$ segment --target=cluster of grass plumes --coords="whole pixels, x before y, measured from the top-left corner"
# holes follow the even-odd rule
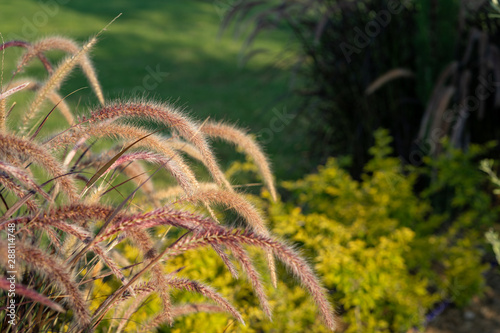
[[[162,323],[172,325],[176,317],[199,312],[223,312],[244,324],[243,317],[236,306],[211,287],[182,275],[182,267],[171,268],[167,262],[189,250],[215,251],[235,279],[240,267],[246,275],[267,317],[272,318],[272,310],[264,289],[264,279],[246,248],[250,246],[263,250],[268,263],[270,281],[277,286],[275,258],[284,263],[311,295],[326,326],[333,330],[335,326],[334,314],[325,290],[308,264],[295,250],[273,237],[259,211],[226,178],[217,161],[209,139],[218,138],[240,147],[257,165],[265,184],[274,200],[277,196],[269,162],[258,143],[244,131],[226,124],[194,121],[182,110],[170,104],[139,100],[106,102],[87,52],[96,42],[97,36],[82,45],[62,37],[49,37],[34,43],[15,41],[4,43],[0,48],[4,52],[14,45],[26,48],[14,73],[0,93],[0,194],[2,215],[0,219],[0,290],[10,289],[7,233],[15,235],[16,253],[16,331],[91,331],[104,329],[125,331],[134,313],[142,311],[148,298],[155,297],[161,305],[160,311],[149,315],[144,322],[134,323],[144,331],[150,331]],[[58,93],[63,81],[76,65],[81,66],[100,104],[85,114],[77,115]],[[23,122],[19,129],[10,125],[15,92],[24,89],[35,92],[33,98],[21,116]],[[172,289],[199,293],[209,301],[195,304],[176,304],[171,297]],[[48,74],[44,80],[21,77],[25,67],[35,58],[41,60]],[[48,119],[63,116],[67,122],[67,129],[39,136]],[[220,205],[229,208],[242,217],[245,227],[239,229],[216,208]],[[55,48],[69,54],[55,67],[44,53]],[[1,316],[1,331],[13,330],[6,316]],[[208,173],[200,175],[201,168],[194,169],[189,162],[203,165]],[[109,292],[103,294],[100,289],[104,284]],[[138,254],[133,257],[127,249],[131,248]],[[62,115],[51,114],[58,107]],[[155,131],[147,127],[155,123]]]

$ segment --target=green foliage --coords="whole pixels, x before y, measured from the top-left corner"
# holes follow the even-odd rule
[[[376,145],[369,150],[372,158],[367,164],[360,180],[354,180],[344,168],[347,163],[332,158],[314,174],[308,175],[301,180],[282,183],[289,192],[289,198],[283,202],[268,203],[269,194],[264,192],[258,206],[267,211],[273,231],[297,245],[308,258],[315,258],[314,267],[325,283],[349,332],[404,332],[413,327],[423,327],[426,313],[441,301],[448,300],[464,306],[474,295],[480,294],[484,283],[482,273],[486,268],[481,262],[482,229],[491,226],[498,216],[498,209],[493,209],[489,195],[481,188],[487,179],[473,160],[491,146],[472,146],[468,153],[448,148],[448,153],[433,161],[427,160],[426,166],[405,170],[398,158],[391,157],[391,139],[386,130],[379,130],[375,132]],[[187,265],[186,274],[190,275],[199,270],[199,275],[214,277],[210,282],[226,295],[236,288],[236,304],[247,304],[245,309],[247,326],[230,327],[239,332],[327,332],[315,319],[316,314],[304,292],[292,282],[280,284],[277,290],[270,293],[275,312],[274,322],[265,322],[249,287],[237,288],[227,272],[222,273],[222,264],[218,258],[208,264],[195,261],[211,259],[194,255],[191,257],[180,257],[174,266]],[[199,330],[214,332],[223,330],[228,324],[223,318],[219,321],[206,321],[197,316],[184,318],[176,327],[182,331]],[[429,174],[435,178],[421,194],[415,194],[416,181]],[[248,161],[239,165],[243,173],[253,170]]]
[[[481,160],[480,169],[488,175],[492,184],[496,187],[493,192],[497,195],[500,194],[500,179],[497,175],[492,169],[494,161],[489,159]],[[497,262],[500,263],[500,240],[497,232],[491,229],[485,234],[486,239],[491,245],[495,255]]]
[[[485,235],[487,240],[492,246],[494,252],[498,263],[500,263],[500,240],[498,234],[492,230],[489,230]]]
[[[428,167],[420,169],[420,173],[431,179],[431,185],[421,194],[432,201],[436,213],[442,214],[443,221],[441,225],[438,225],[436,231],[446,228],[451,232],[460,232],[466,229],[469,233],[488,226],[495,220],[499,210],[491,208],[492,203],[490,191],[483,189],[488,180],[486,175],[478,169],[479,158],[484,155],[496,145],[493,141],[482,145],[472,144],[466,152],[450,147],[445,140],[444,145],[446,152],[442,157],[433,160],[428,157],[424,159]]]
[[[450,299],[460,305],[464,304],[475,294],[479,293],[483,284],[481,254],[476,247],[479,239],[476,232],[469,232],[466,228],[491,225],[499,213],[492,209],[489,195],[480,189],[485,179],[472,160],[487,148],[473,146],[467,154],[453,149],[435,161],[428,160],[426,166],[405,174],[399,160],[391,157],[390,138],[385,130],[375,132],[376,144],[369,152],[374,157],[366,166],[361,181],[353,180],[333,158],[316,173],[298,181],[285,183],[285,187],[292,191],[295,198],[286,204],[276,205],[272,211],[275,231],[303,245],[309,255],[318,259],[316,268],[345,310],[344,318],[349,325],[348,332],[399,332],[423,324],[425,313],[438,301]],[[418,174],[435,174],[435,181],[419,196],[414,194],[414,187]],[[447,194],[433,201],[444,188],[448,190]],[[446,207],[444,211],[435,205],[435,201]]]

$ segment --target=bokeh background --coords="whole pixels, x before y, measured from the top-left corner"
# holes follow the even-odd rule
[[[141,98],[173,102],[197,119],[224,120],[248,129],[265,148],[274,169],[282,200],[271,204],[268,193],[252,186],[246,190],[268,219],[275,233],[302,248],[326,283],[343,323],[341,332],[500,332],[500,289],[498,264],[494,253],[500,255],[500,246],[495,231],[499,229],[499,210],[497,192],[500,182],[497,177],[500,130],[500,9],[496,1],[424,0],[332,0],[262,1],[210,0],[202,1],[76,0],[2,1],[0,5],[0,31],[4,40],[35,41],[49,35],[63,35],[84,43],[119,14],[123,13],[101,36],[91,55],[107,100]],[[213,256],[201,259],[194,256],[179,258],[178,266],[189,264],[184,273],[194,278],[205,278],[243,308],[249,326],[242,328],[222,314],[189,316],[178,320],[173,328],[161,327],[164,332],[210,331],[279,332],[325,332],[305,294],[285,275],[278,291],[270,291],[277,318],[271,323],[265,320],[248,286],[238,289]],[[261,181],[253,176],[254,165],[230,147],[216,143],[219,160],[232,178],[246,185]],[[83,89],[67,99],[80,114],[97,102],[90,89]],[[10,48],[3,55],[3,81],[7,80],[23,50]],[[78,70],[62,85],[63,96],[89,84]],[[22,75],[45,77],[43,65],[33,62]],[[55,51],[47,54],[55,64],[64,54]],[[51,118],[46,128],[65,127],[55,118]],[[31,96],[23,93],[14,115]],[[148,302],[145,311],[155,311],[154,301]],[[181,301],[191,296],[179,295]]]

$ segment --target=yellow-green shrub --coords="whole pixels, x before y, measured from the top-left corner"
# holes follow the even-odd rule
[[[488,191],[483,191],[485,177],[477,167],[475,160],[487,147],[474,146],[466,153],[452,149],[435,160],[426,159],[425,166],[405,170],[399,159],[391,157],[390,138],[385,130],[375,132],[376,145],[369,151],[374,158],[365,166],[365,171],[360,180],[354,180],[342,166],[343,162],[332,158],[314,174],[309,175],[300,180],[283,183],[288,198],[282,202],[270,203],[269,194],[264,192],[261,200],[253,199],[259,207],[267,211],[273,231],[298,246],[307,257],[313,258],[316,271],[323,279],[346,325],[347,332],[404,332],[413,327],[420,327],[425,323],[426,313],[441,301],[451,301],[462,306],[482,290],[484,266],[481,262],[481,230],[491,225],[498,215],[498,209],[493,209]],[[201,257],[190,253],[178,258],[173,267],[186,266],[185,274],[212,278],[209,282],[227,296],[234,290],[232,297],[238,299],[237,304],[245,304],[246,327],[229,324],[226,317],[188,317],[181,319],[176,328],[182,331],[220,332],[229,325],[229,331],[248,332],[327,332],[315,319],[314,309],[304,293],[292,282],[280,284],[276,290],[270,293],[275,312],[274,322],[265,322],[250,288],[234,282],[215,255]],[[253,171],[248,161],[232,169],[231,177],[238,177],[236,170]],[[416,181],[430,184],[421,194],[415,191]],[[286,273],[281,271],[282,281]]]

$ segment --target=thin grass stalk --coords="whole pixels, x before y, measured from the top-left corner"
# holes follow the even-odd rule
[[[226,312],[222,307],[217,305],[206,303],[198,303],[196,304],[187,304],[175,306],[173,307],[172,312],[174,318],[200,312],[211,313],[217,313]]]
[[[48,93],[47,97],[53,105],[57,105],[57,109],[58,109],[69,124],[72,125],[74,124],[74,117],[71,111],[69,106],[61,95],[56,91],[54,90]],[[26,88],[34,91],[39,90],[42,84],[33,78],[24,78],[16,80],[11,85],[16,85],[26,83],[30,83]]]
[[[183,278],[170,278],[168,281],[169,286],[173,288],[178,289],[195,292],[200,294],[212,300],[218,304],[222,308],[233,316],[240,322],[245,326],[245,323],[239,312],[224,298],[212,288],[205,285],[196,281],[191,280]],[[155,327],[163,323],[161,316],[157,318],[151,321],[147,326],[143,327],[142,332],[149,332]]]
[[[124,168],[120,170],[124,174],[132,179],[134,183],[138,186],[141,184],[145,184],[141,188],[142,191],[148,198],[153,204],[156,208],[160,205],[159,201],[155,197],[155,192],[156,194],[154,183],[151,181],[147,181],[149,177],[148,173],[142,164],[138,161],[131,163]]]
[[[25,41],[17,40],[12,40],[14,41],[10,41],[3,43],[0,47],[0,51],[4,51],[6,49],[10,47],[16,47],[29,48],[31,45],[31,43]],[[42,63],[45,68],[50,75],[53,71],[52,66],[48,59],[46,58],[44,54],[36,54],[36,55]]]
[[[28,298],[34,301],[50,308],[55,311],[64,313],[65,311],[62,306],[52,301],[45,296],[40,294],[34,290],[23,285],[15,283],[14,288],[16,295],[20,295]],[[4,278],[0,278],[0,289],[7,291],[11,290],[11,282]]]
[[[193,158],[203,163],[204,159],[199,150],[193,145],[188,142],[185,141],[177,138],[172,138],[168,141],[168,145],[172,148],[178,151],[180,151]]]
[[[55,149],[60,148],[66,145],[71,144],[79,140],[82,136],[99,138],[102,137],[120,137],[131,140],[143,139],[135,144],[136,147],[141,147],[153,150],[163,155],[166,159],[170,159],[170,163],[166,166],[179,167],[170,172],[178,177],[177,181],[185,186],[186,193],[192,193],[198,188],[198,182],[193,172],[180,156],[168,146],[168,140],[156,135],[151,135],[145,138],[150,132],[133,126],[106,122],[95,125],[97,126],[76,128],[60,136],[54,140],[49,142],[49,146]]]
[[[77,199],[76,192],[76,187],[71,177],[66,176],[67,173],[64,167],[50,154],[44,149],[32,141],[27,140],[16,136],[0,133],[0,154],[7,157],[22,160],[31,160],[40,165],[53,177],[56,184],[60,185],[62,190],[66,193],[69,199],[73,201]]]
[[[28,188],[36,191],[46,199],[50,201],[49,195],[38,186],[26,171],[11,164],[0,161],[0,172],[5,172],[3,173],[9,174],[15,179],[24,184]]]
[[[10,191],[17,197],[21,200],[27,195],[27,192],[19,185],[12,179],[9,177],[4,175],[0,175],[0,184],[4,186],[4,188]],[[27,208],[30,212],[36,212],[38,208],[39,205],[33,200],[32,199],[28,199],[25,203]]]
[[[85,229],[79,226],[69,224],[61,220],[53,219],[29,220],[28,218],[16,218],[7,222],[18,224],[23,223],[31,229],[35,228],[39,228],[44,230],[50,234],[50,227],[56,228],[68,234],[85,243],[90,242],[92,234]],[[107,255],[105,250],[100,245],[96,244],[90,248],[107,266],[117,278],[117,279],[123,283],[127,283],[127,280],[121,271],[111,258]],[[71,241],[71,239],[66,239],[72,243],[69,248],[73,249],[76,243]]]
[[[163,311],[157,315],[157,318],[163,318],[162,321],[168,321],[172,326],[173,322],[173,319],[171,315],[171,302],[168,282],[160,265],[156,265],[151,268],[152,279],[150,283],[154,286],[162,302]],[[157,255],[157,253],[153,245],[153,243],[149,235],[145,231],[135,228],[127,231],[127,235],[137,244],[144,254],[144,261],[147,266]]]
[[[171,174],[178,183],[184,190],[188,195],[193,195],[196,189],[189,179],[184,175],[183,171],[181,166],[177,164],[175,160],[156,154],[149,152],[136,152],[132,153],[123,155],[116,160],[100,177],[103,177],[112,170],[124,164],[130,163],[136,161],[144,161],[154,163],[166,168]]]
[[[59,262],[43,252],[33,247],[24,245],[20,242],[16,242],[16,253],[21,261],[26,263],[38,272],[47,276],[62,289],[67,296],[67,299],[71,308],[74,312],[74,319],[79,327],[82,328],[88,327],[90,323],[90,317],[87,306],[67,267],[65,267]],[[7,248],[5,241],[0,241],[2,248]]]
[[[142,302],[147,298],[149,293],[144,293],[142,294],[138,294],[136,298],[134,298],[134,300],[126,309],[126,310],[121,317],[120,323],[119,324],[115,332],[116,333],[121,333],[128,323],[133,314],[138,310]]]

